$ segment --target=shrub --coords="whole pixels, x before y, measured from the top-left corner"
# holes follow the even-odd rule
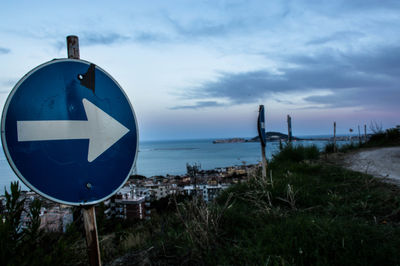
[[[334,143],[329,143],[325,146],[324,151],[326,153],[334,153],[335,151],[335,147]]]
[[[370,137],[369,142],[377,143],[384,142],[385,138],[386,138],[386,134],[382,132],[383,133],[378,133],[374,134]]]
[[[274,186],[261,178],[252,178],[248,183],[235,185],[229,188],[220,199],[222,204],[229,194],[233,194],[232,207],[228,209],[222,222],[223,240],[213,249],[214,261],[206,261],[205,265],[381,265],[398,265],[399,259],[396,252],[400,246],[400,231],[398,227],[400,208],[397,188],[362,174],[331,166],[300,164],[276,164],[272,169],[274,173]]]
[[[18,182],[12,182],[10,188],[11,192],[5,191],[5,204],[3,212],[0,216],[0,265],[59,265],[65,263],[72,265],[85,264],[86,253],[83,258],[77,255],[76,250],[70,246],[76,244],[76,238],[70,232],[63,234],[52,232],[45,233],[40,227],[41,220],[40,217],[40,212],[42,204],[39,199],[34,199],[28,206],[24,207],[26,200],[23,196]],[[21,221],[25,215],[25,224],[23,227]]]
[[[400,130],[396,128],[390,128],[392,129],[387,129],[386,132],[386,136],[388,141],[399,141],[400,139]]]
[[[306,147],[302,145],[298,145],[294,146],[293,144],[289,144],[282,148],[282,149],[279,153],[273,156],[273,160],[277,162],[289,161],[292,162],[300,162],[306,160],[314,160],[318,159],[319,155],[319,151],[317,147],[314,145],[308,146]]]
[[[23,235],[20,220],[21,222],[21,216],[24,210],[24,205],[25,199],[20,200],[21,192],[18,182],[12,182],[10,187],[11,193],[5,190],[5,194],[6,202],[5,207],[4,214],[1,215],[0,230],[0,261],[6,264],[16,264],[17,257],[17,253],[20,251],[22,243]]]
[[[304,150],[305,156],[304,160],[317,160],[319,158],[319,154],[320,154],[319,150],[316,145],[312,145],[308,147],[304,147]]]
[[[379,132],[375,134],[373,134],[365,145],[366,146],[385,146],[400,145],[400,130],[396,128],[390,128],[392,129],[388,129],[384,132]]]
[[[360,147],[359,143],[356,144],[352,142],[351,143],[342,145],[339,149],[340,152],[344,152],[344,153],[348,152],[352,150],[358,149]]]

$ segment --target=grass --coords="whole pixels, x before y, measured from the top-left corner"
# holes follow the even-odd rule
[[[250,264],[291,265],[394,265],[400,263],[397,251],[400,247],[400,231],[398,227],[400,219],[400,199],[398,195],[399,188],[383,183],[369,176],[335,167],[314,163],[285,163],[273,161],[270,165],[274,173],[274,187],[256,177],[248,183],[232,187],[218,200],[223,203],[227,195],[233,195],[234,205],[227,213],[222,227],[227,231],[217,259],[211,263],[226,264]]]
[[[319,162],[315,148],[286,146],[269,164],[269,171],[272,177],[265,181],[257,174],[248,182],[235,185],[226,190],[214,203],[207,205],[194,200],[178,204],[178,211],[165,213],[150,222],[153,234],[147,243],[154,249],[146,255],[154,264],[161,265],[175,264],[188,265],[399,265],[400,258],[397,254],[400,247],[400,192],[398,187],[380,181],[370,176]]]
[[[336,152],[335,151],[335,144],[333,143],[329,143],[325,145],[324,150],[324,152],[327,154]]]
[[[284,161],[299,162],[305,160],[313,160],[318,159],[319,155],[319,151],[316,145],[313,145],[306,147],[302,145],[294,145],[290,143],[280,149],[280,152],[274,155],[273,156],[274,161],[277,162],[286,162]]]
[[[390,128],[385,131],[381,131],[374,134],[365,142],[361,143],[357,141],[342,145],[338,149],[338,151],[344,153],[356,150],[360,148],[388,147],[396,146],[400,146],[400,130],[397,128]],[[324,149],[324,154],[334,153],[334,143],[327,143]]]
[[[364,146],[369,147],[374,146],[372,147],[382,146],[380,147],[395,146],[399,146],[400,144],[400,130],[397,128],[390,128],[392,129],[388,129],[384,132],[380,132],[373,135],[371,137],[368,142],[364,144]]]
[[[124,263],[150,262],[155,265],[400,265],[400,259],[400,189],[396,186],[385,183],[368,175],[329,165],[320,160],[317,148],[287,145],[269,163],[269,176],[266,181],[257,174],[247,182],[231,186],[220,195],[215,202],[207,205],[195,198],[186,201],[172,202],[168,212],[154,212],[151,221],[132,224],[114,225],[106,230],[99,228],[103,262],[107,263],[123,255],[127,258]],[[64,245],[73,243],[77,230],[72,230],[67,235],[62,237]],[[60,250],[68,251],[67,246]]]
[[[343,145],[338,148],[338,151],[344,153],[356,150],[360,148],[361,147],[363,146],[358,142],[351,142],[347,144],[345,144]]]

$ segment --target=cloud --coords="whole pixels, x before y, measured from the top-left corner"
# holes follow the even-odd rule
[[[91,33],[85,32],[87,33],[82,33],[80,38],[82,45],[89,45],[87,46],[94,45],[109,45],[126,41],[130,39],[129,37],[121,35],[117,33]]]
[[[11,50],[7,48],[0,47],[0,54],[7,54],[11,52]]]
[[[340,31],[324,37],[314,39],[306,43],[306,45],[318,45],[325,44],[331,42],[346,42],[355,39],[361,38],[365,36],[363,33],[354,31]]]
[[[135,42],[144,43],[162,43],[166,42],[170,40],[166,35],[158,33],[146,32],[139,32],[134,35],[133,39]]]
[[[303,99],[311,103],[322,104],[326,107],[330,108],[349,107],[357,107],[367,109],[372,108],[375,110],[399,110],[398,100],[400,96],[400,87],[395,88],[381,88],[371,89],[357,88],[344,90],[335,93],[331,95],[317,96],[311,96]]]
[[[0,94],[9,94],[11,90],[16,84],[18,80],[14,79],[6,80],[2,79],[4,80],[0,80]]]
[[[262,70],[257,71],[240,73],[220,73],[219,78],[215,81],[206,82],[198,87],[191,90],[184,96],[187,98],[223,98],[228,100],[232,104],[237,104],[254,102],[262,96],[263,97],[274,92],[281,92],[284,90],[290,90],[295,89],[287,87],[287,83],[284,87],[285,77],[269,73],[268,71]]]
[[[18,81],[17,79],[11,79],[9,80],[4,80],[0,81],[0,86],[5,87],[11,87],[15,86]]]
[[[280,67],[277,74],[264,69],[256,71],[237,73],[221,73],[215,81],[207,81],[197,87],[187,89],[183,97],[187,99],[197,99],[205,101],[209,99],[221,99],[228,105],[255,103],[270,96],[280,101],[279,94],[285,94],[287,100],[288,95],[294,94],[298,95],[304,93],[302,100],[312,104],[322,105],[326,107],[337,107],[390,108],[395,111],[399,109],[398,99],[400,98],[400,46],[393,47],[382,47],[378,50],[355,53],[346,53],[329,50],[310,56],[301,55],[289,56],[281,59],[291,67]],[[308,96],[318,90],[331,91],[330,95],[323,95]]]
[[[79,39],[80,45],[85,46],[103,45],[107,46],[121,43],[126,42],[134,42],[143,44],[156,43],[164,43],[171,40],[165,35],[160,33],[146,32],[139,32],[132,34],[132,36],[127,35],[123,35],[116,33],[95,33],[93,32],[89,33],[86,32],[79,34]],[[59,51],[65,49],[65,41],[58,40],[53,42],[54,47]]]
[[[168,109],[172,110],[187,109],[200,109],[210,107],[219,107],[224,106],[224,104],[214,101],[197,101],[196,103],[192,105],[178,106],[172,107]]]
[[[116,33],[98,34],[100,33],[84,33],[81,38],[83,45],[110,45],[123,42],[132,41],[140,43],[162,43],[167,41],[170,39],[166,35],[159,33],[151,32],[147,32],[136,32],[131,36],[127,35],[123,35]]]
[[[187,23],[182,23],[177,20],[170,17],[171,16],[166,16],[166,19],[172,27],[176,33],[180,36],[189,38],[204,37],[221,37],[226,35],[246,28],[246,23],[242,20],[234,19],[230,19],[227,21],[217,21],[209,19],[194,19]]]
[[[354,0],[350,1],[346,0],[340,0],[338,1],[299,1],[293,2],[291,6],[297,6],[297,8],[309,11],[312,10],[314,13],[326,15],[332,17],[338,18],[338,16],[346,15],[346,16],[350,14],[353,18],[358,14],[372,11],[375,14],[380,11],[394,11],[400,8],[400,2],[396,0],[379,1],[373,0]]]
[[[127,41],[129,41],[131,37],[121,35],[117,33],[107,33],[87,32],[83,32],[79,34],[78,33],[79,39],[79,45],[82,46],[107,45],[106,46]],[[60,39],[55,40],[57,41],[53,41],[53,46],[59,51],[65,49],[66,45],[65,40],[61,41]]]
[[[380,1],[372,0],[354,0],[350,2],[345,0],[343,0],[343,3],[340,3],[341,8],[346,9],[350,11],[357,10],[366,10],[387,9],[396,9],[400,8],[400,4],[399,1],[395,0]]]

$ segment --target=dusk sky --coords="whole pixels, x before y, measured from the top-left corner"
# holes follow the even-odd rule
[[[66,35],[79,36],[81,58],[100,66],[115,78],[126,92],[134,108],[138,120],[140,140],[240,137],[252,137],[257,135],[256,120],[260,103],[266,106],[266,131],[287,132],[286,115],[291,114],[294,135],[331,134],[334,120],[339,134],[347,134],[349,129],[375,122],[386,128],[400,125],[400,1],[358,0],[344,1],[212,1],[84,1],[1,1],[0,6],[0,107],[2,108],[9,93],[20,78],[36,66],[53,59],[66,57]]]

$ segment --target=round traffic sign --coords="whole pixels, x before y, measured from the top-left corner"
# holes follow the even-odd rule
[[[136,117],[129,100],[119,85],[109,74],[99,67],[87,61],[72,59],[56,59],[43,64],[33,69],[18,82],[11,92],[4,106],[1,124],[1,135],[4,152],[12,168],[19,178],[31,189],[50,200],[69,205],[91,205],[103,201],[118,191],[125,183],[135,165],[138,147],[138,138]]]

